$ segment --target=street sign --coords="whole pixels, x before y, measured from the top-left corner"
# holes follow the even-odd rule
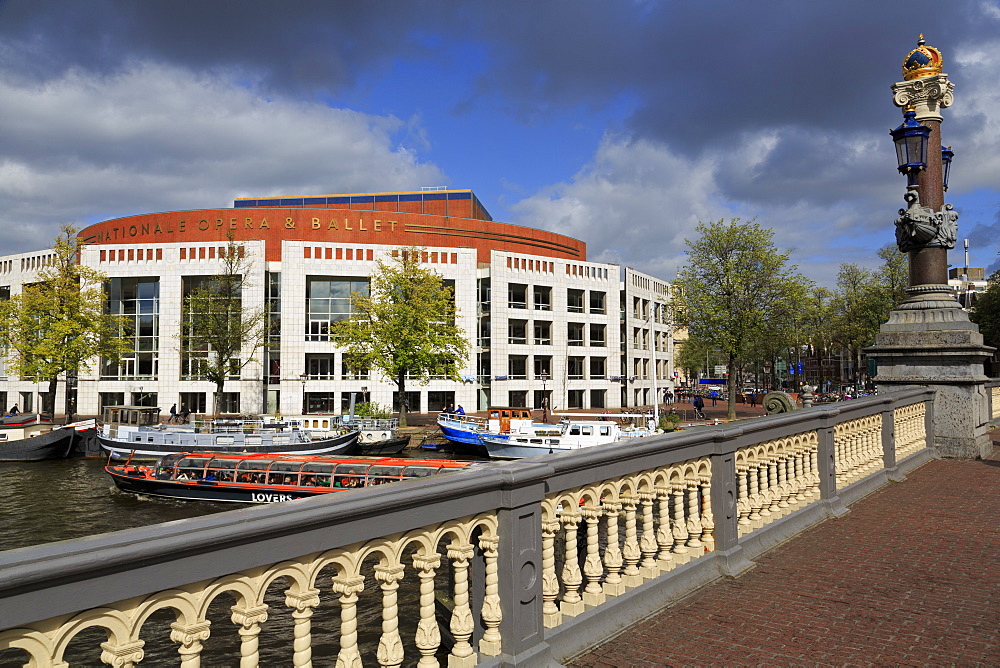
[[[708,378],[699,379],[699,384],[704,385],[725,385],[727,381],[725,378],[718,378],[714,379]]]

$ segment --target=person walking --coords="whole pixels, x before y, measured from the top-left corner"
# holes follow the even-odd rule
[[[175,402],[171,407],[169,411],[170,416],[167,423],[173,423],[177,417],[177,407]]]
[[[757,403],[757,396],[756,391],[752,391],[749,396],[750,402],[750,406],[751,408],[755,408]]]
[[[711,393],[712,406],[715,407],[719,394],[717,391],[713,390]]]

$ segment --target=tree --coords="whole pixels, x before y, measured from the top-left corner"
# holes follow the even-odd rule
[[[77,235],[77,228],[64,225],[55,242],[52,262],[38,271],[38,282],[23,285],[21,292],[0,304],[0,351],[7,359],[11,370],[21,378],[48,382],[48,390],[43,396],[42,412],[54,413],[56,392],[59,376],[70,377],[89,370],[91,362],[98,357],[117,360],[132,349],[127,339],[121,336],[122,321],[106,312],[106,298],[101,286],[106,277],[100,271],[79,265],[79,255],[84,245]],[[67,414],[72,412],[67,391]]]
[[[205,378],[215,384],[214,405],[218,415],[225,381],[233,377],[239,378],[244,368],[249,364],[256,361],[255,354],[264,345],[269,329],[268,314],[265,308],[245,308],[242,298],[250,286],[251,262],[229,232],[227,247],[220,252],[224,270],[218,275],[186,278],[183,319],[180,335],[184,375]]]
[[[456,322],[457,312],[452,288],[445,284],[440,274],[421,266],[422,248],[405,248],[396,253],[391,265],[379,260],[369,295],[355,294],[351,298],[352,312],[350,319],[335,323],[331,328],[345,350],[344,360],[351,368],[376,370],[396,384],[398,390],[400,425],[406,427],[406,384],[409,379],[425,385],[432,375],[441,375],[457,381],[459,364],[468,359],[469,344],[464,331]]]
[[[970,319],[979,326],[980,332],[983,336],[985,345],[1000,348],[1000,271],[996,271],[989,277],[986,291],[977,295],[975,303],[970,312]]]
[[[779,252],[772,243],[773,231],[762,227],[754,221],[744,222],[734,219],[728,222],[721,220],[708,224],[700,223],[697,228],[700,238],[694,241],[688,240],[688,263],[681,269],[678,281],[684,303],[683,312],[691,335],[722,351],[727,356],[728,380],[728,417],[735,419],[736,370],[744,363],[758,338],[765,332],[774,314],[790,295],[802,292],[802,286],[809,282],[788,264],[788,254]]]

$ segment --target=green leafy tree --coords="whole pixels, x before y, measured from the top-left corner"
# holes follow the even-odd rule
[[[988,280],[987,290],[978,295],[974,305],[970,312],[970,319],[979,326],[980,331],[983,336],[985,345],[991,346],[1000,349],[1000,270],[992,274]]]
[[[397,385],[399,399],[399,423],[406,427],[407,404],[404,400],[408,379],[425,385],[432,375],[458,380],[459,365],[468,359],[469,345],[465,332],[456,322],[457,312],[452,288],[446,284],[439,274],[421,265],[422,248],[406,248],[399,251],[390,265],[378,260],[378,268],[373,276],[370,295],[355,293],[351,297],[352,313],[350,318],[333,324],[331,330],[345,350],[344,360],[351,368],[376,370]]]
[[[266,308],[245,308],[242,297],[250,286],[251,262],[229,232],[227,245],[222,254],[223,270],[220,274],[196,278],[191,281],[184,298],[183,320],[180,335],[184,376],[205,378],[215,384],[214,403],[217,413],[220,407],[224,384],[230,378],[239,378],[245,366],[257,361],[255,354],[265,344],[270,324]]]
[[[722,351],[727,357],[729,399],[728,413],[729,419],[735,419],[736,385],[736,371],[747,359],[758,339],[768,328],[769,322],[790,295],[802,292],[801,287],[810,283],[788,263],[788,254],[779,252],[773,244],[773,231],[762,227],[754,221],[746,222],[735,219],[728,222],[721,220],[708,224],[701,223],[697,228],[700,237],[694,241],[688,240],[688,263],[681,269],[678,281],[684,301],[683,313],[691,335]]]
[[[127,337],[120,337],[122,321],[106,312],[106,298],[101,286],[106,277],[97,270],[79,265],[78,261],[83,245],[74,226],[63,226],[55,242],[53,262],[38,271],[38,281],[24,285],[22,291],[0,304],[0,351],[8,360],[10,370],[22,378],[48,382],[48,390],[43,397],[42,412],[53,413],[58,379],[88,371],[92,362],[101,357],[118,360],[131,349]]]

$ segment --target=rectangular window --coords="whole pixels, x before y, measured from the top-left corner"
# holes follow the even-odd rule
[[[597,314],[606,314],[606,293],[602,291],[592,291],[590,293],[590,312]]]
[[[533,360],[534,370],[534,376],[536,380],[547,380],[551,379],[552,373],[552,357],[548,356],[535,356]]]
[[[551,311],[552,307],[551,295],[552,291],[551,287],[545,286],[534,286],[533,290],[534,310]]]
[[[590,379],[602,379],[606,377],[606,358],[602,357],[592,357],[590,360]]]
[[[591,399],[590,408],[605,408],[605,401],[606,391],[602,389],[594,389],[590,391]]]
[[[305,412],[308,414],[321,414],[336,413],[337,401],[337,392],[307,392],[305,395]]]
[[[520,380],[527,379],[527,356],[521,355],[511,355],[508,359],[508,378],[512,380]]]
[[[306,341],[330,341],[330,324],[337,321],[349,319],[352,313],[351,298],[353,294],[368,295],[370,290],[369,278],[364,277],[307,276],[306,287]]]
[[[527,309],[527,290],[528,286],[523,284],[512,284],[508,284],[508,307],[514,309]]]
[[[534,345],[552,345],[552,334],[551,336],[552,323],[547,321],[534,321],[534,336],[533,341]]]
[[[335,364],[336,356],[332,353],[321,353],[319,354],[306,354],[306,373],[309,379],[316,380],[330,380],[335,379],[336,368]]]
[[[179,411],[183,408],[186,407],[190,413],[198,414],[202,414],[206,413],[206,393],[202,392],[184,392],[180,394],[181,404]]]
[[[568,408],[575,409],[579,409],[584,408],[584,398],[585,390],[568,390],[567,394]]]
[[[584,291],[577,289],[567,289],[567,311],[570,312],[582,313],[584,310]]]
[[[567,366],[567,374],[569,379],[584,379],[584,358],[571,356],[572,357],[568,357]]]
[[[240,392],[223,392],[220,397],[219,402],[219,406],[216,407],[216,412],[226,414],[240,414]]]
[[[508,343],[513,344],[527,344],[527,321],[523,320],[510,320],[508,323]]]
[[[571,322],[567,324],[567,342],[569,346],[584,346],[584,324]]]
[[[154,380],[158,377],[159,293],[160,281],[158,276],[145,277],[115,277],[105,282],[106,306],[109,313],[120,318],[122,323],[121,337],[127,339],[131,345],[131,351],[126,353],[121,361],[102,360],[101,375],[102,379]]]
[[[590,324],[590,347],[602,347],[606,346],[606,337],[605,339],[606,327],[604,324]]]

